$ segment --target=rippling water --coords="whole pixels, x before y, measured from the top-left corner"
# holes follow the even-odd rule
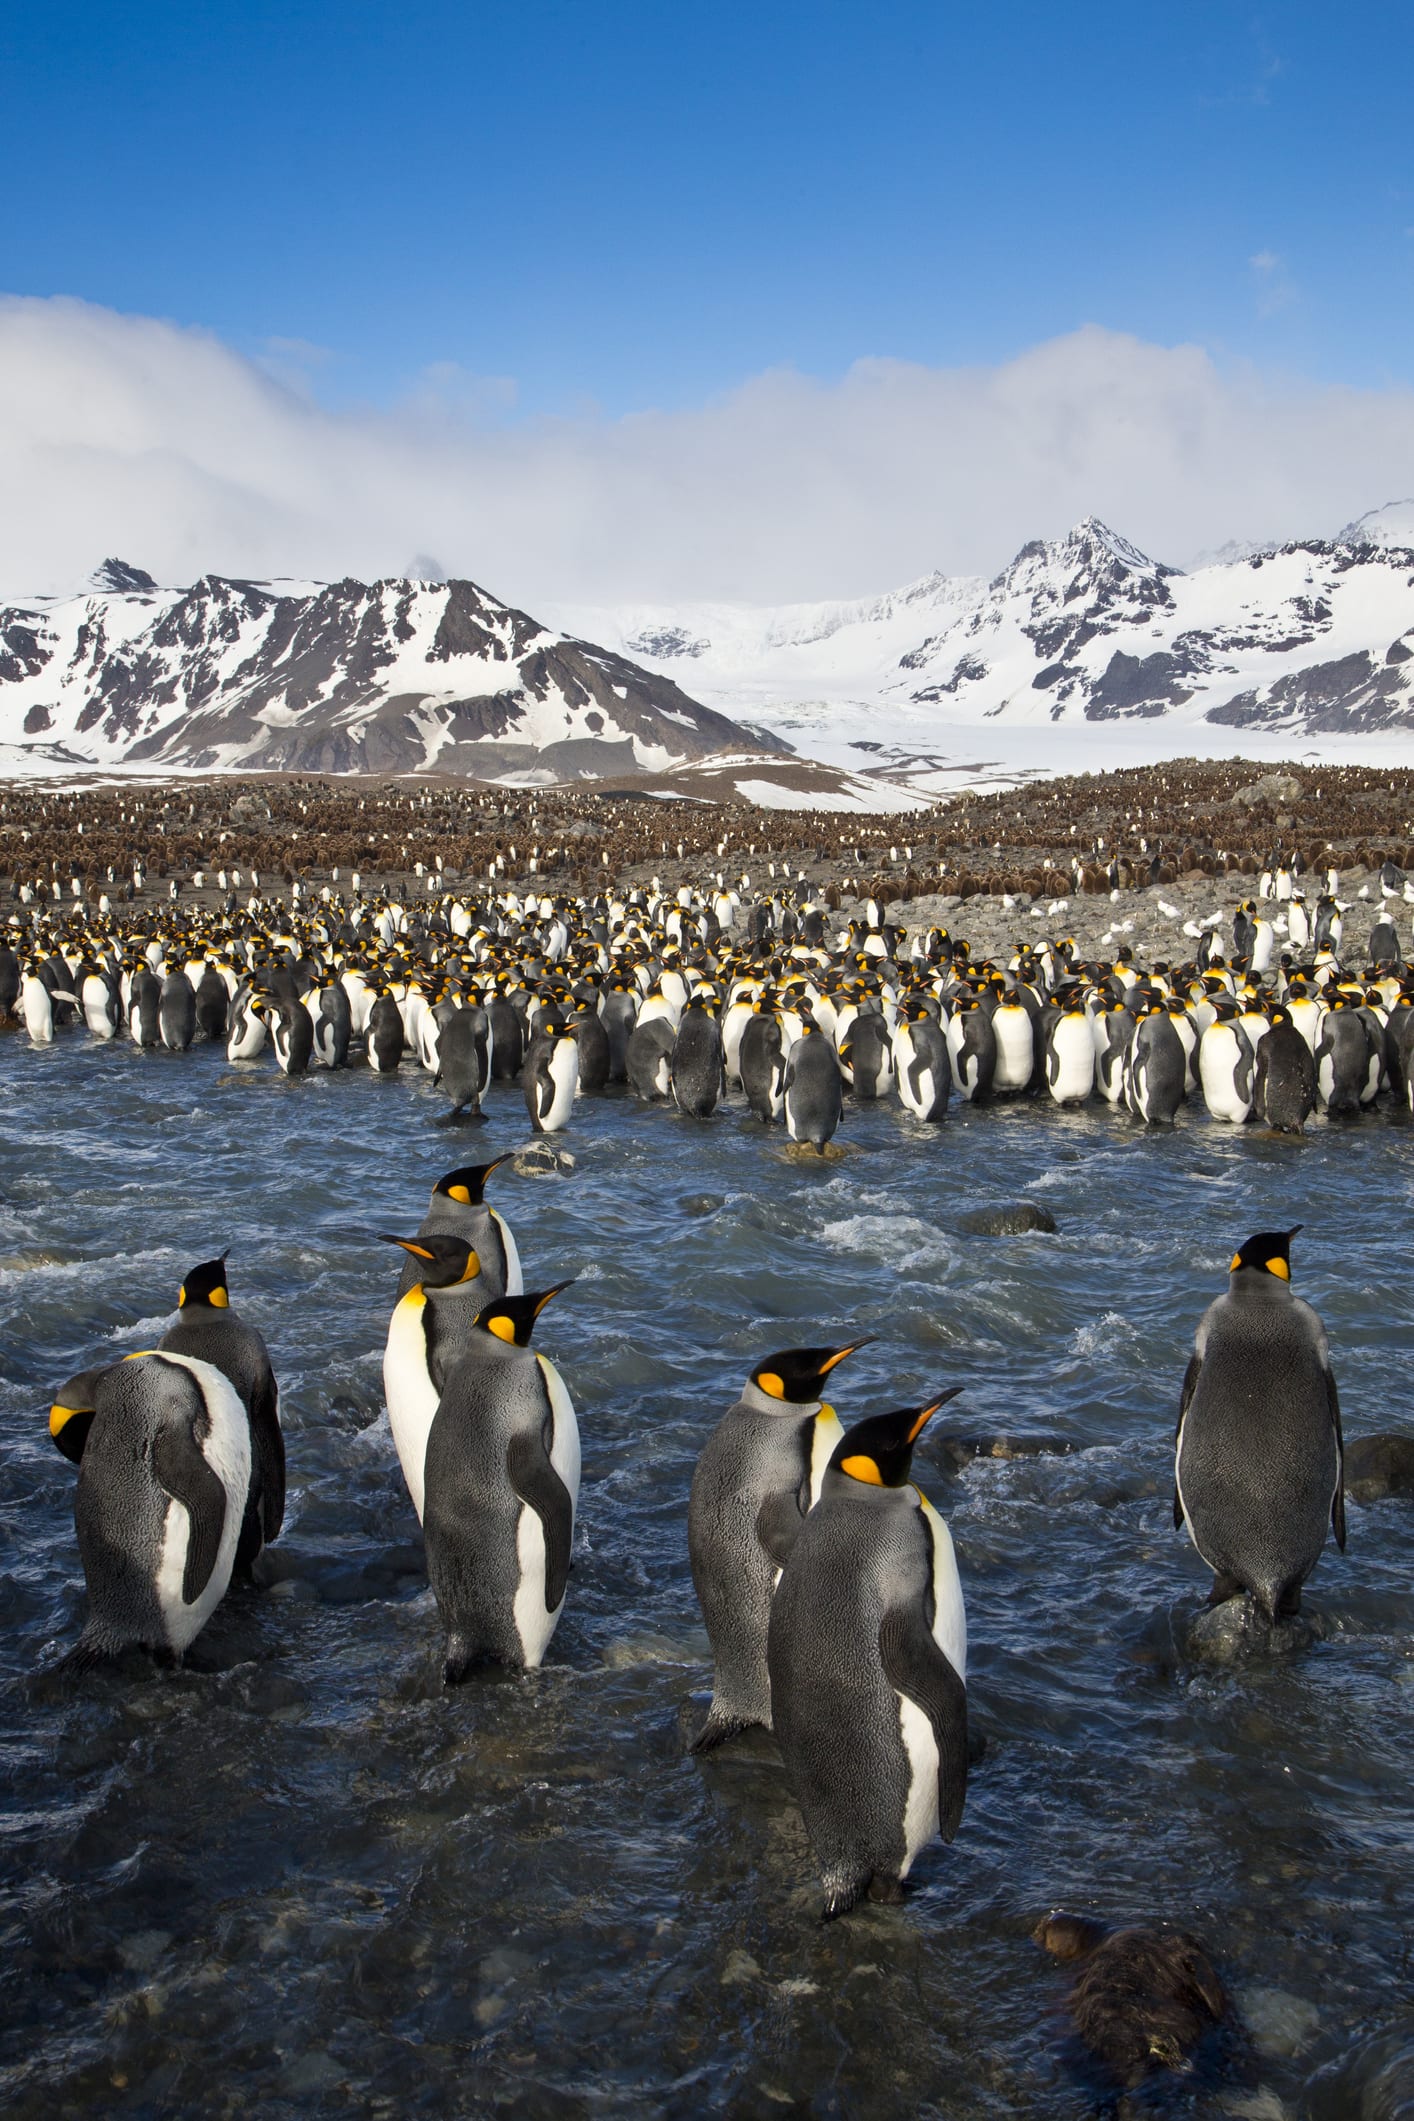
[[[534,1285],[579,1274],[542,1329],[579,1407],[585,1474],[567,1610],[542,1673],[442,1691],[438,1624],[381,1402],[379,1359],[398,1266],[372,1232],[414,1228],[440,1170],[526,1139],[519,1094],[493,1094],[483,1130],[433,1130],[443,1100],[421,1079],[236,1070],[212,1047],[179,1058],[66,1037],[50,1050],[0,1043],[8,1144],[0,1187],[4,1835],[1,2078],[6,2113],[378,2113],[1088,2115],[1096,2106],[1063,2051],[1062,1974],[1027,1942],[1034,1916],[1056,1902],[1118,1919],[1159,1915],[1196,1928],[1240,1996],[1254,2040],[1231,2081],[1239,2112],[1351,2116],[1378,2079],[1381,2116],[1413,2111],[1409,1934],[1413,1902],[1414,1606],[1409,1505],[1351,1506],[1348,1557],[1329,1547],[1305,1601],[1323,1639],[1302,1654],[1227,1670],[1190,1664],[1175,1648],[1209,1578],[1170,1520],[1172,1421],[1193,1327],[1242,1236],[1300,1220],[1295,1283],[1327,1319],[1349,1433],[1408,1426],[1410,1128],[1381,1118],[1281,1142],[1184,1114],[1177,1132],[1150,1134],[1108,1111],[962,1110],[928,1130],[885,1108],[849,1114],[840,1162],[802,1164],[735,1108],[702,1125],[616,1097],[576,1106],[569,1178],[493,1180]],[[954,1477],[936,1441],[914,1467],[953,1525],[969,1610],[971,1703],[989,1741],[955,1845],[926,1853],[906,1904],[819,1926],[819,1883],[776,1755],[764,1738],[700,1765],[683,1751],[704,1705],[710,1665],[687,1570],[684,1505],[695,1452],[755,1358],[779,1344],[879,1335],[839,1378],[844,1420],[961,1381],[953,1430],[1044,1434],[1069,1452],[978,1463]],[[45,1430],[51,1389],[84,1363],[154,1341],[186,1267],[229,1242],[234,1303],[266,1332],[281,1383],[292,1489],[273,1590],[230,1597],[181,1671],[56,1672],[83,1615],[69,1468]],[[993,1239],[955,1234],[966,1208],[1028,1195],[1054,1212],[1060,1234]],[[1153,2110],[1216,2113],[1213,2092],[1178,2085]]]

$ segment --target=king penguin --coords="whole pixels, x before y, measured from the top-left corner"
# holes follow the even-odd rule
[[[137,1646],[180,1657],[204,1626],[229,1586],[252,1473],[247,1415],[231,1382],[213,1365],[181,1355],[150,1351],[75,1376],[60,1390],[50,1413],[50,1431],[59,1449],[79,1464],[74,1509],[79,1550],[88,1592],[89,1614],[78,1644],[79,1656],[106,1656]]]
[[[264,1546],[276,1540],[283,1522],[286,1479],[285,1449],[278,1414],[278,1389],[266,1345],[260,1331],[244,1322],[230,1307],[224,1254],[189,1271],[179,1290],[177,1319],[160,1340],[160,1350],[213,1365],[231,1382],[246,1410],[250,1430],[251,1468],[247,1508],[236,1558],[236,1566],[245,1573]]]
[[[1183,1384],[1176,1434],[1174,1524],[1185,1525],[1198,1552],[1213,1571],[1212,1605],[1248,1590],[1267,1623],[1299,1611],[1301,1587],[1318,1562],[1330,1526],[1342,1551],[1345,1546],[1342,1424],[1325,1331],[1318,1313],[1290,1290],[1289,1248],[1296,1229],[1255,1235],[1231,1259],[1229,1289],[1204,1312]]]
[[[579,1083],[578,1048],[573,1033],[561,1022],[552,1018],[537,1028],[526,1052],[522,1074],[523,1093],[529,1115],[536,1132],[561,1132],[568,1123]]]
[[[778,1575],[821,1488],[827,1463],[844,1430],[822,1395],[827,1376],[847,1355],[870,1343],[863,1339],[835,1348],[795,1348],[770,1355],[753,1368],[737,1402],[725,1414],[703,1448],[692,1479],[688,1517],[688,1542],[692,1575],[714,1654],[714,1692],[707,1718],[692,1750],[705,1752],[750,1725],[771,1726],[770,1690],[766,1664],[766,1639],[771,1600]]]
[[[446,1377],[466,1350],[479,1311],[492,1295],[481,1278],[479,1256],[463,1237],[435,1234],[423,1240],[386,1236],[381,1240],[401,1246],[420,1267],[419,1280],[396,1302],[390,1321],[383,1362],[384,1395],[393,1437],[408,1490],[420,1520],[423,1514],[426,1445]]]
[[[518,1670],[540,1666],[562,1612],[570,1560],[580,1473],[580,1439],[572,1400],[553,1362],[529,1348],[534,1321],[567,1281],[540,1292],[495,1299],[479,1312],[466,1351],[447,1377],[426,1445],[424,1526],[428,1572],[447,1637],[444,1674],[449,1685],[459,1683],[477,1661],[491,1660]]]
[[[785,1122],[792,1141],[813,1146],[820,1155],[837,1130],[843,1114],[843,1093],[841,1069],[831,1042],[811,1015],[807,1015],[802,1036],[790,1046],[785,1058],[781,1084]]]
[[[961,1388],[954,1388],[925,1405],[871,1417],[849,1429],[832,1453],[819,1501],[806,1519],[784,1569],[772,1606],[768,1634],[768,1667],[776,1738],[799,1801],[824,1885],[826,1919],[847,1912],[866,1890],[873,1899],[896,1902],[914,1858],[937,1831],[950,1842],[962,1816],[967,1781],[966,1620],[950,1534],[942,1518],[908,1479],[913,1445],[932,1414]]]
[[[484,1164],[461,1167],[443,1175],[434,1186],[427,1211],[416,1233],[416,1241],[424,1245],[433,1236],[462,1237],[476,1252],[485,1297],[520,1294],[523,1289],[522,1270],[515,1238],[504,1218],[484,1201],[484,1188],[493,1173],[513,1159],[509,1152]],[[403,1264],[396,1295],[401,1298],[421,1280],[420,1264],[411,1254]]]

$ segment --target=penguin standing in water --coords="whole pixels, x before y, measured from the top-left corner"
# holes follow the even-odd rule
[[[1044,1048],[1046,1083],[1052,1099],[1060,1105],[1087,1101],[1094,1088],[1096,1057],[1092,1026],[1076,989],[1067,996],[1054,996],[1044,1016]]]
[[[386,989],[379,989],[369,1011],[365,1028],[365,1051],[370,1068],[381,1075],[395,1074],[401,1062],[407,1043],[405,1026],[397,1002]]]
[[[1271,1011],[1271,1026],[1256,1050],[1254,1109],[1275,1132],[1301,1133],[1316,1104],[1317,1079],[1314,1055],[1283,1004]]]
[[[276,1540],[283,1522],[286,1481],[285,1448],[278,1416],[278,1389],[263,1336],[230,1308],[224,1255],[195,1267],[186,1275],[178,1294],[178,1318],[163,1336],[159,1350],[208,1363],[230,1380],[246,1410],[250,1433],[251,1463],[248,1500],[235,1566],[245,1574],[264,1546]]]
[[[438,1044],[434,1080],[452,1100],[452,1110],[437,1121],[438,1126],[451,1126],[480,1117],[480,1101],[491,1075],[491,1030],[485,1009],[478,1005],[450,1009],[443,1023]]]
[[[866,1890],[872,1899],[895,1902],[915,1857],[937,1831],[950,1842],[962,1817],[967,1778],[966,1619],[950,1534],[942,1519],[908,1478],[913,1445],[934,1412],[960,1387],[923,1406],[871,1417],[848,1430],[832,1453],[819,1501],[802,1526],[775,1592],[768,1629],[768,1665],[775,1733],[801,1807],[825,1888],[825,1919],[847,1912]]]
[[[263,1050],[267,1040],[267,1029],[261,1010],[262,997],[246,982],[239,987],[230,1004],[226,1049],[227,1059],[232,1062],[254,1060]]]
[[[705,1118],[712,1114],[725,1088],[722,1044],[717,1020],[701,992],[693,992],[681,1018],[671,1052],[670,1075],[673,1098],[679,1110],[690,1117]]]
[[[1131,1110],[1149,1125],[1171,1125],[1184,1096],[1187,1072],[1187,1058],[1182,1040],[1164,1008],[1157,1003],[1138,1014],[1128,1050],[1126,1066],[1126,1096]]]
[[[423,1240],[385,1236],[382,1241],[400,1246],[421,1267],[417,1281],[396,1303],[390,1321],[383,1362],[384,1393],[393,1439],[410,1497],[421,1520],[424,1502],[424,1469],[427,1441],[446,1377],[468,1348],[478,1312],[492,1295],[481,1277],[479,1255],[463,1237],[433,1234]]]
[[[725,1414],[702,1450],[693,1476],[688,1513],[688,1542],[692,1575],[714,1654],[714,1691],[711,1707],[692,1750],[706,1752],[751,1724],[771,1728],[770,1687],[766,1663],[766,1639],[772,1594],[779,1574],[820,1491],[826,1466],[844,1430],[821,1394],[830,1371],[868,1341],[863,1339],[835,1348],[796,1348],[770,1355],[754,1367],[738,1401]]]
[[[250,1431],[246,1413],[231,1382],[213,1365],[173,1353],[148,1352],[82,1373],[61,1388],[50,1413],[50,1431],[60,1450],[80,1465],[75,1498],[75,1522],[90,1611],[77,1648],[80,1656],[104,1656],[137,1646],[180,1657],[199,1633],[229,1586],[252,1475]]]
[[[931,1124],[946,1117],[952,1077],[944,1034],[930,1010],[920,1001],[907,1005],[893,1032],[893,1060],[900,1102],[918,1118]]]
[[[540,1292],[496,1299],[481,1310],[463,1355],[447,1377],[426,1444],[424,1525],[428,1574],[447,1636],[444,1677],[456,1685],[479,1660],[492,1660],[516,1670],[539,1667],[560,1618],[570,1563],[580,1472],[580,1442],[572,1398],[553,1363],[529,1348],[536,1318],[567,1281]]]
[[[174,966],[166,975],[161,984],[158,1003],[158,1019],[162,1046],[170,1051],[186,1052],[194,1040],[197,1028],[196,995],[191,982],[182,967]]]
[[[461,1167],[442,1176],[434,1186],[427,1210],[416,1234],[416,1242],[424,1246],[436,1235],[462,1238],[477,1254],[481,1281],[487,1298],[504,1294],[519,1295],[523,1289],[522,1270],[515,1238],[504,1218],[484,1201],[484,1187],[493,1173],[512,1160],[510,1152],[485,1164]],[[412,1254],[404,1262],[396,1294],[401,1299],[423,1278],[419,1261]]]
[[[672,1058],[676,1033],[669,1018],[657,1016],[635,1024],[625,1042],[625,1077],[636,1096],[647,1102],[665,1101],[672,1091]]]
[[[843,1114],[843,1081],[832,1043],[811,1016],[806,1018],[803,1035],[791,1045],[786,1055],[781,1083],[785,1122],[791,1141],[813,1146],[820,1155],[837,1130]]]
[[[982,1102],[991,1096],[997,1067],[997,1044],[991,1018],[976,997],[960,1002],[949,1021],[946,1041],[956,1092],[967,1102]]]
[[[543,1028],[537,1027],[526,1053],[522,1074],[523,1093],[531,1122],[537,1132],[562,1131],[568,1124],[578,1086],[578,1048],[573,1034],[557,1020],[551,1018]]]
[[[279,1068],[288,1076],[299,1076],[308,1072],[314,1045],[314,1025],[308,1011],[300,1001],[278,996],[265,1001],[262,1011],[269,1028],[271,1041]]]
[[[1249,1591],[1266,1623],[1299,1612],[1301,1588],[1320,1558],[1329,1526],[1344,1552],[1343,1444],[1339,1406],[1324,1327],[1317,1313],[1290,1290],[1289,1246],[1296,1229],[1249,1238],[1231,1260],[1229,1289],[1203,1315],[1183,1384],[1176,1435],[1174,1524],[1186,1526],[1194,1545],[1214,1574],[1210,1605]]]
[[[310,997],[313,1032],[313,1053],[318,1062],[330,1070],[346,1067],[353,1026],[352,1006],[347,989],[336,979],[319,991],[317,1011],[313,1008],[314,996]]]
[[[753,1011],[742,1030],[738,1048],[739,1076],[744,1094],[755,1117],[766,1125],[783,1118],[784,1035],[780,1016],[773,1002],[764,999],[753,1005]]]

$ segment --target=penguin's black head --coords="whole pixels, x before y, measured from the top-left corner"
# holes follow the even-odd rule
[[[73,1463],[79,1464],[95,1416],[97,1388],[109,1365],[101,1365],[72,1377],[61,1387],[51,1407],[49,1418],[49,1433],[58,1450]]]
[[[230,1305],[225,1270],[227,1253],[223,1252],[218,1258],[201,1264],[189,1271],[179,1289],[178,1302],[179,1308],[194,1304],[205,1304],[222,1310]]]
[[[419,1266],[419,1285],[425,1288],[438,1289],[450,1288],[474,1280],[480,1273],[479,1255],[462,1239],[444,1234],[408,1239],[380,1233],[380,1240],[401,1246]]]
[[[899,1488],[907,1483],[914,1443],[934,1413],[964,1389],[960,1386],[950,1388],[936,1399],[919,1407],[900,1409],[866,1418],[849,1429],[836,1447],[829,1463],[830,1468],[868,1486]]]
[[[1249,1270],[1268,1274],[1290,1282],[1289,1242],[1303,1226],[1298,1225],[1287,1231],[1260,1233],[1248,1239],[1232,1258],[1229,1271],[1233,1274]]]
[[[542,1291],[513,1296],[503,1296],[486,1305],[478,1314],[475,1323],[478,1328],[506,1343],[522,1348],[529,1345],[535,1323],[541,1311],[557,1294],[572,1285],[575,1277]]]
[[[492,1173],[510,1159],[510,1152],[485,1164],[458,1168],[439,1179],[433,1190],[435,1195],[441,1195],[461,1205],[480,1205],[483,1199],[484,1185]]]
[[[787,1349],[766,1357],[751,1372],[750,1381],[768,1397],[788,1404],[803,1405],[816,1403],[821,1399],[824,1382],[830,1371],[851,1353],[871,1343],[872,1337],[834,1348],[820,1347]]]

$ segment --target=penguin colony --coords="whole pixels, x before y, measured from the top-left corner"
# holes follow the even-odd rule
[[[960,1827],[968,1779],[967,1620],[948,1524],[910,1476],[914,1445],[957,1388],[843,1424],[824,1396],[835,1373],[866,1341],[774,1351],[760,1360],[702,1448],[687,1500],[687,1552],[714,1659],[712,1700],[692,1750],[706,1754],[754,1727],[775,1733],[816,1856],[828,1919],[864,1897],[894,1902],[921,1850]],[[386,1236],[405,1256],[385,1343],[383,1391],[408,1499],[423,1524],[427,1570],[444,1634],[443,1674],[451,1686],[486,1662],[525,1672],[543,1663],[567,1598],[581,1470],[576,1409],[556,1365],[530,1343],[542,1312],[570,1283],[526,1291],[516,1239],[484,1191],[505,1156],[442,1176],[415,1234]],[[276,1385],[264,1339],[231,1308],[224,1256],[193,1267],[180,1287],[176,1318],[157,1346],[80,1372],[55,1394],[49,1431],[78,1470],[74,1516],[89,1614],[75,1654],[81,1662],[136,1647],[179,1659],[235,1580],[249,1579],[284,1516],[285,1462]],[[1203,1315],[1182,1389],[1175,1446],[1175,1517],[1213,1573],[1210,1605],[1242,1597],[1268,1627],[1295,1612],[1330,1531],[1346,1544],[1340,1408],[1321,1319],[1290,1288],[1290,1231],[1254,1235],[1231,1258],[1228,1289]]]
[[[451,1099],[448,1123],[476,1116],[491,1084],[519,1081],[533,1128],[551,1134],[568,1126],[576,1098],[624,1083],[639,1097],[705,1120],[727,1093],[740,1093],[760,1121],[823,1153],[846,1107],[894,1096],[916,1121],[941,1122],[953,1097],[976,1103],[1043,1092],[1062,1107],[1098,1098],[1150,1125],[1167,1125],[1195,1092],[1215,1119],[1299,1133],[1313,1113],[1354,1117],[1385,1093],[1414,1109],[1414,967],[1399,933],[1414,886],[1389,863],[1380,874],[1381,906],[1361,952],[1346,943],[1334,869],[1311,906],[1288,869],[1265,875],[1230,921],[1188,922],[1186,959],[1141,964],[1131,948],[1084,959],[1070,937],[1026,939],[991,957],[939,926],[907,930],[871,898],[844,924],[805,883],[752,895],[750,883],[638,887],[572,898],[537,892],[443,893],[421,901],[343,895],[327,883],[309,904],[251,897],[241,915],[209,907],[160,914],[25,912],[15,946],[0,942],[0,1020],[22,1023],[33,1045],[48,1046],[66,1025],[174,1053],[215,1040],[237,1064],[269,1054],[288,1077],[364,1059],[372,1072],[392,1076],[411,1058]]]

